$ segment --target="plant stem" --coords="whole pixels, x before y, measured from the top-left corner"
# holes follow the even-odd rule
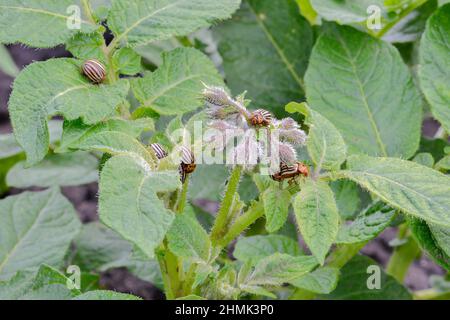
[[[160,269],[162,276],[163,283],[164,287],[164,291],[167,300],[172,300],[176,297],[175,296],[172,289],[171,281],[166,263],[165,254],[166,251],[163,245],[161,245],[156,252],[156,254]]]
[[[225,247],[234,239],[259,218],[264,215],[264,209],[262,201],[258,201],[251,206],[244,214],[237,218],[233,225],[230,228],[228,232],[222,238],[217,241],[217,244],[222,247]]]
[[[183,213],[184,210],[186,205],[187,200],[187,196],[189,183],[189,175],[186,175],[186,179],[183,184],[182,186],[182,190],[180,196],[178,200],[176,212],[179,213]]]
[[[395,248],[394,252],[391,256],[386,269],[386,272],[394,277],[398,281],[401,283],[403,282],[406,275],[412,262],[416,259],[420,252],[420,250],[416,242],[409,234],[409,229],[407,224],[404,224],[399,227],[398,236],[399,239],[407,239],[406,243]]]
[[[376,38],[381,38],[393,27],[400,21],[418,7],[425,3],[425,2],[429,0],[419,0],[414,3],[413,3],[407,8],[400,13],[396,19],[388,23],[377,33],[375,33]]]
[[[108,66],[108,73],[107,75],[109,83],[113,83],[118,80],[118,76],[115,71],[113,67],[112,59],[112,55],[114,52],[114,50],[108,50],[104,39],[103,38],[102,49],[105,58],[105,62],[107,62]],[[93,15],[93,13],[89,0],[81,0],[82,8],[83,6],[83,11],[89,21],[95,25],[97,23]]]
[[[227,233],[226,227],[229,220],[228,218],[231,213],[234,200],[239,184],[241,176],[242,166],[236,165],[233,170],[230,176],[224,198],[222,202],[219,210],[216,217],[215,222],[212,228],[210,237],[213,243],[215,243]]]
[[[368,242],[362,242],[360,243],[350,244],[346,244],[338,245],[334,251],[330,255],[327,260],[327,265],[331,267],[335,267],[340,269],[358,253]]]

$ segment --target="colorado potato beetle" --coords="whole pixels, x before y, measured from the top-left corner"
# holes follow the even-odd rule
[[[283,163],[280,164],[280,171],[271,176],[272,179],[276,181],[281,181],[287,179],[294,178],[300,175],[307,177],[309,176],[309,170],[307,166],[303,163],[302,162],[298,162],[292,165],[288,165]]]
[[[98,84],[104,81],[106,77],[106,69],[102,63],[97,60],[91,59],[86,61],[85,61],[82,66],[82,70],[84,75],[88,78],[94,83]]]
[[[250,117],[249,120],[250,124],[254,126],[265,127],[270,125],[272,120],[272,115],[268,111],[261,109],[259,109],[252,112]]]
[[[154,143],[150,145],[151,148],[154,152],[157,158],[160,160],[168,156],[168,154],[164,149],[159,143]]]
[[[180,178],[182,183],[184,183],[186,179],[187,174],[194,172],[196,168],[195,159],[194,155],[191,150],[184,146],[182,146],[181,149],[181,162],[179,168]]]

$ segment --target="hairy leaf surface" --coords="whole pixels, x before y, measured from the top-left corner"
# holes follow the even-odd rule
[[[178,214],[176,217],[167,235],[169,249],[176,255],[179,257],[197,262],[207,261],[209,258],[211,246],[208,234],[206,232],[196,219],[185,214]]]
[[[233,19],[220,25],[215,31],[219,39],[219,51],[223,59],[223,65],[228,85],[234,94],[239,94],[244,90],[248,90],[247,97],[252,100],[255,104],[270,109],[280,116],[284,113],[281,107],[290,101],[296,101],[304,99],[304,90],[303,79],[313,42],[313,33],[309,24],[298,12],[298,8],[295,0],[278,1],[266,0],[244,0],[240,10],[234,15]]]
[[[287,254],[276,253],[272,255],[261,259],[247,279],[247,284],[252,285],[280,285],[291,281],[307,273],[317,266],[317,260],[311,256],[291,256]]]
[[[293,205],[298,226],[305,241],[313,254],[321,264],[323,264],[327,253],[336,238],[338,231],[340,219],[333,193],[329,186],[325,182],[308,179],[302,187],[301,192],[295,198]]]
[[[108,18],[108,24],[118,41],[126,42],[131,46],[142,45],[153,41],[169,39],[173,36],[183,36],[203,27],[206,27],[216,20],[229,18],[234,11],[238,8],[241,0],[223,0],[219,1],[201,0],[160,0],[156,1],[136,0],[114,0]]]
[[[438,225],[450,227],[450,177],[447,176],[437,171],[413,162],[392,158],[377,158],[366,156],[358,156],[354,155],[347,160],[349,170],[341,171],[339,175],[346,177],[358,183],[390,205],[404,212]]]
[[[40,163],[30,168],[24,168],[25,162],[23,161],[18,163],[8,172],[6,181],[9,186],[19,188],[25,188],[33,186],[43,187],[58,186],[73,186],[85,184],[97,181],[98,177],[98,159],[86,152],[77,152],[68,154],[52,154],[48,156]]]
[[[269,232],[275,232],[281,228],[286,222],[288,216],[291,197],[291,195],[289,191],[285,189],[280,189],[278,185],[272,185],[263,193],[262,197],[264,205],[264,210],[266,218],[266,230]]]
[[[39,268],[37,272],[29,271],[20,271],[13,276],[9,281],[0,281],[0,300],[64,300],[69,299],[81,293],[78,289],[69,289],[67,286],[69,279],[57,270],[43,263]]]
[[[203,54],[198,50],[191,48],[179,48],[167,53],[162,54],[163,63],[154,73],[148,73],[144,78],[132,80],[132,89],[136,97],[141,103],[143,107],[148,107],[164,115],[170,115],[181,114],[195,110],[203,104],[201,97],[201,92],[204,87],[202,82],[212,85],[224,86],[223,82],[213,63]]]
[[[327,267],[323,267],[305,275],[291,281],[290,280],[290,284],[296,287],[310,291],[316,293],[327,294],[331,292],[336,288],[338,281],[339,275],[339,271],[337,268]]]
[[[310,119],[308,120],[310,123],[310,129],[307,142],[307,149],[311,158],[317,167],[331,170],[335,170],[339,169],[341,164],[345,161],[346,157],[347,148],[341,135],[334,125],[327,119],[317,112],[310,110]]]
[[[79,31],[90,33],[97,29],[98,27],[83,17],[74,15],[77,12],[81,14],[81,10],[80,1],[66,0],[23,0],[19,1],[15,0],[0,0],[0,42],[5,43],[13,43],[20,42],[33,47],[52,47],[65,42]]]
[[[450,85],[449,81],[450,75],[450,61],[449,57],[450,47],[450,4],[447,4],[442,7],[428,20],[427,25],[420,44],[420,55],[419,76],[421,87],[431,107],[432,112],[435,118],[440,122],[447,132],[450,132]]]
[[[72,121],[64,121],[64,130],[62,135],[60,144],[56,150],[57,153],[67,152],[71,149],[78,149],[81,144],[82,144],[91,137],[98,133],[107,131],[120,132],[124,133],[136,139],[144,130],[154,130],[154,124],[153,120],[149,118],[145,118],[134,120],[127,120],[119,118],[112,118],[108,120],[94,125],[84,124],[80,119]]]
[[[47,119],[53,115],[62,115],[68,120],[73,120],[81,117],[86,124],[94,124],[112,115],[119,103],[123,102],[129,89],[128,81],[124,80],[119,81],[112,85],[94,85],[80,73],[80,62],[75,59],[51,59],[47,61],[34,63],[28,66],[16,79],[9,102],[9,108],[11,120],[16,138],[27,154],[27,166],[35,164],[41,160],[48,151],[49,137]]]
[[[294,239],[281,235],[271,234],[269,235],[259,235],[241,238],[237,242],[233,254],[235,258],[241,261],[251,261],[252,264],[255,264],[262,259],[273,254],[278,253],[288,254],[292,256],[296,256],[300,254],[299,244]]]
[[[174,218],[174,213],[165,208],[164,204],[157,196],[157,192],[167,192],[176,190],[180,186],[178,172],[152,172],[147,164],[139,158],[128,155],[118,155],[107,161],[101,173],[100,181],[99,214],[102,222],[116,231],[126,239],[132,242],[149,257],[153,256],[155,248],[161,243],[170,227]]]
[[[357,243],[367,241],[373,239],[389,225],[395,216],[396,210],[387,205],[382,202],[377,202],[361,212],[351,224],[342,226],[337,237],[336,243]]]
[[[308,102],[312,108],[332,122],[341,133],[347,145],[350,154],[361,153],[373,155],[410,158],[418,148],[422,115],[422,101],[419,93],[414,84],[408,69],[397,50],[391,45],[349,27],[333,25],[318,39],[312,53],[305,79]]]
[[[0,200],[0,242],[0,280],[8,279],[20,270],[37,270],[42,263],[57,266],[62,262],[70,243],[79,230],[81,225],[75,211],[69,201],[61,195],[58,189],[51,189],[41,192],[26,192]]]

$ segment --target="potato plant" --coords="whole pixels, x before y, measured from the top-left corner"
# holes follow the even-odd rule
[[[140,299],[134,295],[105,290],[98,285],[99,273],[117,267],[126,267],[132,273],[161,289],[167,299],[443,299],[450,297],[445,277],[434,279],[432,288],[413,292],[403,284],[412,261],[424,254],[448,273],[450,269],[450,147],[448,143],[450,123],[450,4],[433,0],[382,0],[360,1],[310,0],[176,0],[0,0],[0,44],[20,43],[33,48],[50,48],[62,44],[74,57],[34,62],[18,72],[4,47],[0,47],[0,68],[15,78],[8,106],[13,133],[0,135],[0,192],[6,195],[0,202],[0,299]],[[60,188],[98,181],[98,222],[82,224]],[[393,252],[385,268],[359,252],[388,227],[398,228],[397,238],[391,242]],[[432,139],[422,136],[422,122],[433,117],[439,128]],[[218,204],[217,210],[209,210],[205,203]]]

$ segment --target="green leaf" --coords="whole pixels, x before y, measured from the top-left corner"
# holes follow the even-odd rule
[[[0,158],[6,158],[23,153],[23,149],[21,147],[17,142],[13,134],[4,134],[0,136]],[[51,144],[52,144],[60,140],[62,132],[62,121],[58,120],[51,120],[48,122],[49,136],[49,140]]]
[[[68,120],[73,120],[81,117],[86,124],[94,124],[112,115],[119,103],[123,102],[129,89],[128,81],[124,80],[119,81],[112,85],[94,85],[80,73],[80,62],[73,59],[51,59],[47,61],[34,63],[25,68],[16,79],[9,102],[9,111],[16,138],[27,154],[27,167],[41,161],[48,151],[49,137],[47,122],[48,117],[54,115],[62,115]]]
[[[255,295],[259,295],[264,296],[274,299],[278,298],[276,296],[276,295],[265,289],[259,286],[241,285],[240,284],[239,289],[240,289],[246,293],[249,293]]]
[[[210,165],[205,165],[199,164],[196,169],[192,175],[188,193],[189,199],[205,199],[213,201],[220,201],[225,188],[226,181],[229,176],[229,170],[225,166],[221,165],[214,164]]]
[[[311,271],[315,267],[317,266],[317,260],[311,256],[291,256],[287,254],[276,253],[272,255],[261,259],[253,271],[248,277],[246,283],[248,285],[282,285],[283,283],[287,283]]]
[[[12,187],[21,188],[27,188],[33,186],[43,187],[60,186],[73,186],[85,184],[97,181],[98,177],[98,159],[88,153],[81,152],[66,154],[52,154],[48,156],[40,163],[28,169],[24,168],[25,162],[19,162],[9,171],[6,180],[8,185]]]
[[[282,189],[277,185],[272,185],[263,193],[262,198],[264,205],[264,210],[266,218],[266,230],[271,233],[275,232],[281,228],[286,222],[288,216],[291,197],[290,192],[286,189]]]
[[[318,39],[312,53],[305,79],[308,102],[312,108],[332,122],[342,135],[348,147],[349,154],[362,153],[371,155],[390,156],[408,158],[414,154],[418,147],[422,116],[422,101],[419,93],[414,84],[408,69],[397,50],[391,45],[348,27],[332,25]]]
[[[65,42],[79,31],[88,33],[94,31],[99,27],[88,21],[83,16],[77,17],[74,10],[69,10],[69,7],[76,5],[81,10],[80,2],[71,0],[23,0],[19,1],[15,0],[0,0],[0,42],[5,43],[13,43],[20,42],[33,47],[52,47]]]
[[[329,186],[324,181],[316,181],[309,179],[304,184],[300,192],[295,198],[293,205],[298,226],[303,237],[310,250],[320,263],[323,264],[327,253],[336,238],[338,232],[340,219],[333,193]]]
[[[82,60],[95,59],[100,61],[105,64],[107,63],[105,55],[102,49],[102,45],[104,44],[104,39],[102,33],[98,32],[88,34],[82,33],[78,33],[68,41],[66,45],[66,49],[71,52],[73,56],[78,58]]]
[[[164,52],[170,51],[174,49],[182,46],[178,40],[175,37],[170,39],[161,41],[152,42],[152,43],[134,48],[135,51],[140,55],[147,61],[155,66],[159,66],[163,63],[161,55]]]
[[[120,74],[129,75],[134,75],[141,71],[141,58],[134,50],[130,48],[125,47],[120,49],[115,52],[112,58],[112,62],[114,67]]]
[[[345,220],[353,218],[356,212],[359,207],[360,209],[361,201],[357,184],[352,181],[342,179],[330,183],[330,186],[333,191],[336,202],[340,216]]]
[[[324,299],[343,300],[410,300],[411,296],[407,289],[400,284],[391,276],[386,274],[376,262],[369,258],[364,256],[356,256],[341,269],[341,274],[337,288],[330,294],[323,296]],[[369,269],[369,266],[378,267],[380,272],[380,289],[369,289],[368,286],[369,277],[378,275]]]
[[[349,170],[341,171],[339,175],[355,181],[393,207],[431,223],[449,227],[450,225],[450,196],[450,178],[439,172],[416,163],[399,159],[391,158],[377,158],[366,156],[350,156],[347,162]]]
[[[327,294],[333,291],[336,287],[338,282],[339,274],[339,269],[330,267],[323,267],[296,279],[290,281],[290,284],[296,287],[310,291],[316,293]]]
[[[409,217],[407,221],[414,237],[421,248],[427,252],[432,259],[446,270],[450,272],[450,244],[448,227],[443,227],[433,224],[428,224],[423,220],[411,217]]]
[[[396,210],[387,205],[382,202],[377,202],[370,206],[360,213],[351,224],[342,226],[338,234],[336,242],[337,244],[346,243],[358,243],[367,241],[373,239],[387,227],[389,226],[395,216]]]
[[[158,288],[162,288],[162,282],[161,275],[158,264],[155,260],[149,258],[135,247],[133,251],[133,245],[124,239],[117,233],[103,225],[97,222],[83,224],[81,231],[74,240],[76,249],[74,253],[71,263],[79,266],[81,270],[89,270],[97,272],[102,272],[112,268],[125,267],[132,273],[143,280],[150,282]]]
[[[81,270],[100,271],[105,271],[112,268],[125,266],[131,255],[133,245],[126,241],[115,232],[103,225],[97,222],[94,222],[83,225],[80,232],[74,240],[75,248],[73,259],[71,263],[79,266]]]
[[[78,149],[80,145],[90,137],[98,133],[107,131],[120,132],[124,133],[134,138],[139,137],[142,132],[148,130],[154,130],[154,123],[152,119],[148,118],[143,118],[135,120],[127,120],[119,118],[112,118],[104,122],[99,123],[95,125],[88,125],[83,123],[80,119],[72,121],[64,121],[64,130],[61,139],[61,143],[55,151],[59,153],[67,152],[71,149]]]
[[[139,141],[125,133],[112,131],[100,131],[100,132],[93,134],[87,136],[79,142],[77,147],[82,150],[89,150],[105,152],[114,155],[127,155],[135,159],[143,162],[143,165],[149,166],[149,168],[154,168],[157,161],[156,156],[142,145]]]
[[[308,22],[299,15],[295,0],[276,1],[270,0],[244,0],[240,9],[233,18],[214,29],[219,41],[219,51],[223,59],[223,64],[228,86],[234,94],[240,94],[244,89],[248,91],[247,97],[257,105],[270,109],[278,116],[285,114],[280,107],[291,101],[304,100],[304,89],[303,78],[313,43],[313,32]]]
[[[167,0],[159,1],[131,0],[114,0],[108,18],[108,25],[115,35],[118,42],[126,42],[132,47],[145,44],[153,41],[169,39],[173,36],[183,36],[203,27],[209,26],[212,22],[216,20],[229,18],[234,11],[239,7],[240,0],[224,0],[220,1],[198,0]]]
[[[0,282],[0,300],[66,300],[80,294],[79,289],[68,289],[67,285],[70,280],[57,270],[47,265],[42,264],[37,272],[25,271],[20,271],[8,281]]]
[[[269,235],[258,235],[239,239],[236,244],[233,254],[235,258],[241,261],[250,261],[252,265],[256,265],[260,260],[276,253],[288,254],[292,256],[296,256],[300,254],[299,244],[293,239],[285,236],[274,234]]]
[[[450,155],[447,155],[436,163],[434,168],[437,170],[442,171],[449,171],[450,169]]]
[[[448,53],[450,50],[450,4],[446,4],[437,10],[428,21],[426,28],[421,40],[420,47],[420,53],[419,76],[421,87],[427,100],[430,104],[433,115],[440,122],[447,132],[450,132],[450,85],[448,80],[450,77],[450,62],[448,58]]]
[[[79,232],[80,223],[75,211],[69,201],[61,195],[58,189],[50,189],[42,192],[26,192],[0,200],[0,241],[1,245],[0,250],[0,280],[8,279],[20,270],[37,270],[42,263],[57,266],[62,262],[65,254],[73,238]]]
[[[204,87],[202,82],[212,85],[224,86],[221,77],[210,60],[198,50],[191,48],[179,48],[167,53],[163,53],[163,63],[155,72],[147,74],[144,78],[136,79],[132,83],[132,89],[137,100],[142,103],[142,107],[147,107],[152,109],[163,115],[175,115],[193,111],[202,105],[202,101],[200,97],[201,92]]]
[[[17,66],[13,60],[6,47],[0,44],[0,70],[6,74],[12,77],[16,77],[18,75],[19,71],[18,67]]]
[[[433,156],[429,153],[419,153],[417,154],[416,154],[412,161],[413,161],[420,164],[430,168],[432,168],[434,164],[434,160]]]
[[[146,163],[128,155],[118,155],[107,161],[102,170],[100,180],[99,214],[102,222],[117,232],[126,239],[132,242],[149,257],[153,256],[154,250],[163,240],[174,218],[174,213],[165,208],[164,204],[157,196],[157,192],[167,192],[176,190],[180,185],[178,172],[152,172]]]
[[[310,156],[317,168],[322,168],[330,170],[336,170],[340,168],[340,165],[346,160],[347,147],[341,135],[334,125],[324,117],[317,112],[309,110],[310,117],[308,120],[310,127],[307,143],[307,149]]]
[[[384,4],[384,0],[369,0],[347,1],[325,0],[310,0],[313,8],[325,19],[331,21],[335,21],[341,24],[349,24],[365,22],[370,16],[367,12],[367,8],[372,5],[375,5],[381,9],[381,13],[385,16]]]
[[[316,11],[314,9],[311,4],[311,0],[296,0],[296,1],[299,6],[301,14],[308,20],[311,25],[319,24],[318,23],[318,15]]]
[[[168,246],[171,252],[172,252],[179,257],[196,262],[208,261],[210,255],[211,245],[208,234],[205,231],[195,218],[190,217],[184,214],[178,214],[175,218],[170,229],[167,234]]]
[[[430,228],[433,235],[439,245],[442,249],[446,253],[449,258],[450,256],[450,231],[448,228],[433,224],[429,224]]]
[[[89,291],[80,295],[76,296],[73,300],[142,300],[142,299],[136,296],[129,294],[121,293],[113,291],[107,290],[92,290],[94,291]]]
[[[16,155],[6,158],[0,158],[0,196],[9,189],[8,185],[6,183],[6,177],[9,170],[17,163],[21,161],[25,158],[23,154],[16,154]]]

